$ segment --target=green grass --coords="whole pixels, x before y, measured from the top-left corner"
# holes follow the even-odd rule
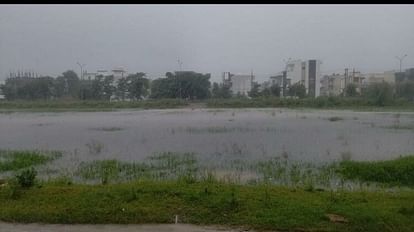
[[[241,98],[219,99],[212,99],[193,101],[189,101],[177,99],[154,99],[141,101],[121,102],[97,101],[63,100],[55,100],[43,101],[39,100],[33,101],[25,101],[21,100],[15,101],[0,101],[0,113],[23,112],[55,112],[78,111],[112,111],[122,109],[162,109],[186,107],[196,103],[198,107],[217,108],[267,108],[271,107],[292,108],[339,109],[361,111],[414,111],[414,103],[405,101],[394,101],[389,105],[381,107],[377,106],[372,102],[366,99],[359,98],[324,97],[300,99],[269,97],[262,97],[253,99]]]
[[[286,156],[250,163],[240,160],[233,161],[227,169],[242,171],[256,171],[262,180],[244,183],[222,179],[206,171],[193,153],[182,153],[164,152],[152,155],[142,162],[127,162],[116,160],[99,160],[81,163],[73,176],[61,176],[47,180],[36,181],[37,186],[27,189],[15,186],[12,178],[0,188],[0,220],[9,222],[76,223],[106,224],[111,223],[129,224],[134,223],[173,223],[177,214],[181,223],[187,223],[205,225],[222,225],[249,228],[260,230],[307,231],[414,231],[414,156],[403,157],[395,160],[376,162],[343,161],[339,163],[316,166],[310,164],[290,161]],[[319,189],[317,185],[327,185],[338,174],[346,179],[403,185],[409,187],[396,189],[381,188],[374,191],[361,188],[350,191],[345,188],[333,188]],[[326,214],[336,214],[346,218],[348,223],[334,223],[327,218]],[[78,177],[87,180],[98,180],[93,184],[81,184],[71,179]]]
[[[384,183],[392,185],[405,185],[413,187],[414,185],[414,156],[407,156],[392,160],[382,161],[345,161],[341,162],[338,171],[344,178],[352,180],[357,180],[367,182],[375,182]]]
[[[134,101],[127,102],[127,101],[120,102],[98,101],[66,101],[62,100],[38,101],[0,101],[0,112],[6,113],[13,112],[25,111],[34,112],[43,112],[47,111],[54,112],[77,111],[111,111],[119,109],[157,109],[176,108],[188,105],[187,101],[176,99],[160,99],[156,100]]]
[[[33,166],[45,164],[61,156],[61,152],[51,152],[29,151],[16,151],[0,150],[0,172],[13,171],[17,171],[17,170]]]
[[[298,99],[286,98],[268,97],[266,98],[255,98],[251,99],[243,98],[217,99],[211,99],[207,100],[207,107],[212,108],[266,108],[270,107],[293,108],[304,108],[327,109],[339,109],[361,111],[414,111],[414,104],[409,102],[401,101],[396,101],[389,105],[381,107],[377,106],[373,103],[366,99],[360,98],[323,97]]]
[[[29,223],[33,222],[50,223],[86,223],[99,224],[118,223],[122,224],[141,223],[173,223],[177,214],[181,223],[186,223],[206,225],[223,225],[264,230],[339,231],[414,231],[413,213],[414,201],[414,195],[412,191],[395,193],[375,192],[310,192],[303,189],[295,189],[263,185],[252,186],[231,184],[214,181],[206,181],[190,183],[179,181],[142,181],[119,184],[101,185],[83,185],[54,182],[45,183],[41,186],[26,190],[20,189],[19,197],[12,199],[8,197],[4,188],[0,190],[0,220],[8,222],[18,222]],[[350,222],[343,224],[331,222],[325,216],[329,213],[337,214],[346,218]]]

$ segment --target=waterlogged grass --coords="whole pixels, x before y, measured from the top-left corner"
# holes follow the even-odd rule
[[[79,166],[78,170],[75,172],[75,176],[78,176],[84,180],[100,181],[102,183],[106,184],[110,182],[118,182],[141,179],[162,180],[171,179],[188,178],[189,180],[195,178],[199,167],[193,153],[186,153],[180,154],[169,152],[159,153],[149,157],[145,162],[124,162],[116,160],[97,160],[90,162],[82,162]]]
[[[140,162],[127,162],[116,160],[97,160],[89,162],[82,162],[73,174],[75,178],[83,182],[103,183],[103,184],[124,182],[136,180],[150,180],[154,181],[177,180],[184,180],[188,182],[201,181],[212,178],[231,183],[244,184],[259,184],[266,183],[279,186],[305,188],[310,191],[325,191],[337,189],[358,190],[379,190],[384,182],[389,186],[414,186],[414,158],[410,157],[390,161],[372,162],[362,162],[352,161],[352,154],[344,153],[341,162],[318,164],[289,160],[286,155],[278,156],[262,161],[247,161],[238,159],[211,166],[199,161],[194,153],[181,153],[165,152],[155,154]]]
[[[414,179],[414,156],[406,157],[390,161],[374,162],[359,162],[347,160],[339,163],[320,165],[291,161],[286,154],[267,160],[254,162],[242,160],[236,160],[222,167],[235,173],[252,172],[256,173],[257,177],[245,183],[233,175],[234,179],[220,178],[216,175],[219,170],[209,169],[200,162],[193,153],[182,153],[164,152],[152,155],[142,162],[125,162],[117,160],[99,160],[81,163],[73,176],[62,176],[42,182],[32,189],[11,189],[7,186],[0,187],[0,220],[13,222],[74,223],[125,223],[173,223],[177,214],[180,223],[186,223],[208,225],[224,225],[262,230],[315,231],[414,231],[414,192],[412,188]],[[335,188],[336,184],[343,184],[345,179],[407,185],[408,189],[389,190],[385,188],[374,191],[360,188],[350,191],[345,187]],[[345,224],[329,220],[328,214],[333,214],[346,219]],[[72,179],[78,177],[84,180],[98,181],[92,185],[80,184]]]
[[[61,153],[56,151],[49,152],[31,151],[16,151],[0,150],[0,172],[15,171],[25,168],[38,165],[42,165],[47,163],[61,156]]]
[[[352,180],[357,180],[367,182],[375,182],[384,183],[392,185],[405,185],[413,187],[414,185],[414,156],[406,156],[394,160],[380,161],[367,161],[363,162],[359,161],[345,161],[341,162],[338,171],[344,178]]]
[[[64,181],[48,182],[36,188],[20,190],[19,198],[11,199],[7,196],[4,188],[0,188],[0,220],[4,221],[29,223],[33,222],[75,224],[81,223],[99,224],[118,223],[122,224],[159,223],[173,223],[177,214],[179,223],[185,223],[207,225],[223,225],[261,230],[312,231],[385,231],[410,232],[414,230],[413,210],[414,195],[412,191],[395,193],[377,192],[352,192],[342,191],[320,192],[310,192],[300,188],[296,189],[266,185],[239,185],[210,180],[190,183],[181,181],[144,181],[104,185],[90,185],[68,184]],[[348,222],[339,223],[328,220],[327,214],[334,214],[344,217]]]

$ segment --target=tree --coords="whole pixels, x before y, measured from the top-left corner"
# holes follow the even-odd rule
[[[369,99],[372,103],[378,106],[384,106],[392,102],[393,98],[393,90],[390,84],[389,84],[385,82],[381,83],[376,83],[370,84],[367,88],[365,92],[365,97]]]
[[[92,86],[93,80],[80,80],[79,85],[78,99],[83,100],[94,99],[92,88]]]
[[[213,86],[211,93],[213,98],[229,98],[233,95],[232,94],[229,86],[222,84],[224,83],[219,84],[215,82],[214,81]]]
[[[104,76],[106,77],[103,80],[103,84],[102,82],[103,88],[103,93],[102,95],[104,100],[105,100],[109,101],[111,97],[114,93],[116,89],[116,88],[113,84],[114,80],[114,76],[112,75],[108,76]]]
[[[149,84],[149,79],[145,78],[146,74],[142,72],[141,72],[134,74],[130,75],[126,78],[127,84],[128,97],[131,99],[139,100],[143,98],[144,97],[148,96]]]
[[[151,98],[176,98],[199,99],[204,99],[210,97],[210,74],[206,74],[198,73],[191,71],[186,71],[184,72],[177,72],[173,73],[169,72],[166,73],[166,78],[160,78],[153,81],[151,85]]]
[[[72,70],[69,70],[62,73],[62,76],[57,77],[54,83],[55,88],[56,92],[56,96],[60,98],[65,97],[78,98],[79,96],[80,85],[80,81],[76,73]]]
[[[250,97],[255,98],[260,96],[260,94],[259,90],[260,84],[256,83],[258,82],[253,82],[252,84],[252,88],[250,92],[248,94]]]
[[[281,89],[279,85],[274,84],[274,86],[273,84],[270,88],[270,92],[272,96],[280,97],[280,95]]]
[[[345,88],[344,93],[345,91],[345,96],[348,97],[354,97],[358,95],[358,93],[356,89],[357,88],[356,84],[352,83],[349,83]]]
[[[116,88],[115,93],[116,97],[120,98],[123,102],[127,96],[128,85],[127,80],[124,76],[123,78],[118,79]]]
[[[90,91],[91,91],[92,98],[95,100],[99,100],[103,99],[104,85],[104,81],[103,81],[105,77],[102,75],[98,75],[100,76],[96,76],[94,80],[91,81]],[[85,86],[86,88],[86,85]]]
[[[10,78],[6,79],[5,83],[2,87],[3,94],[7,100],[14,100],[18,99],[31,100],[42,99],[47,100],[53,97],[54,94],[53,79],[52,77],[49,77],[44,77],[35,78],[31,77],[22,77]]]
[[[306,95],[306,89],[304,85],[298,82],[290,86],[288,91],[288,95],[291,96],[302,98],[304,98]]]
[[[213,85],[211,92],[212,92],[212,97],[215,98],[219,98],[220,96],[220,87],[218,83],[216,82],[214,82]]]
[[[403,98],[412,101],[414,101],[414,81],[404,81],[400,83],[397,83],[396,88],[396,93],[397,97]]]
[[[232,96],[232,92],[230,86],[223,84],[221,84],[220,87],[220,96],[223,98],[231,98]]]

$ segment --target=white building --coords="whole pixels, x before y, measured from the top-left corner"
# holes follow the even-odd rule
[[[321,79],[320,84],[321,82],[320,91],[320,95],[325,96],[338,96],[343,94],[347,85],[350,84],[354,84],[358,93],[362,93],[362,88],[367,85],[366,79],[365,75],[364,75],[359,72],[354,70],[349,74],[346,68],[344,74],[336,74],[334,73],[330,75],[326,75]]]
[[[286,77],[287,87],[294,84],[299,83],[303,84],[306,89],[306,93],[310,96],[316,97],[320,95],[320,89],[321,71],[320,69],[321,61],[317,60],[308,60],[304,61],[300,60],[294,60],[288,62],[286,66]]]
[[[97,72],[90,72],[90,73],[85,71],[83,75],[83,78],[88,80],[92,80],[96,78],[98,76],[105,76],[103,77],[110,76],[114,76],[114,82],[116,82],[120,79],[127,76],[128,74],[123,68],[119,67],[111,70],[110,71],[101,69],[102,70],[97,70]]]
[[[232,74],[229,72],[224,72],[223,75],[223,83],[227,83],[230,84],[230,88],[232,92],[233,95],[241,95],[248,96],[248,94],[251,90],[252,88],[252,83],[254,79],[254,78],[253,74]]]
[[[379,73],[367,73],[362,75],[366,78],[365,79],[366,84],[377,83],[386,82],[392,84],[396,83],[395,82],[395,71],[385,71],[387,72]]]
[[[121,67],[117,67],[119,68],[116,68],[112,70],[112,74],[114,77],[114,81],[117,82],[118,80],[127,76],[127,72]]]
[[[5,98],[4,94],[3,93],[1,87],[0,90],[0,100],[4,100]],[[5,82],[4,81],[0,81],[0,86],[5,84]]]

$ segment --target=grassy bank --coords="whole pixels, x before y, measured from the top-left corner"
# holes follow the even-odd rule
[[[337,164],[322,167],[318,171],[306,164],[300,165],[279,157],[271,160],[248,165],[237,163],[234,170],[244,169],[255,170],[263,179],[259,181],[241,184],[241,182],[218,178],[212,173],[205,173],[193,153],[180,154],[165,152],[150,156],[146,162],[131,163],[114,160],[103,160],[80,163],[74,177],[64,176],[34,181],[35,187],[22,187],[12,178],[5,184],[0,182],[0,220],[10,222],[77,223],[119,223],[123,224],[136,223],[173,223],[177,214],[180,223],[211,225],[215,224],[264,230],[313,231],[414,231],[414,197],[413,184],[414,156],[409,156],[389,161],[369,162],[343,161]],[[335,189],[308,187],[311,182],[328,178],[335,172],[349,180],[369,181],[401,185],[408,187],[404,189],[395,189],[381,188],[374,191],[367,191],[362,188],[352,191],[342,188]],[[18,170],[16,174],[28,167],[36,167],[49,161],[51,156],[46,153],[32,152],[7,151],[1,160],[4,165],[5,157],[15,163],[7,170]],[[81,184],[72,180],[76,176],[86,180],[99,180],[94,184]],[[23,162],[16,162],[12,160],[26,160]]]
[[[118,109],[157,109],[176,108],[188,105],[187,101],[175,99],[161,99],[159,100],[133,101],[129,102],[125,101],[118,102],[100,101],[66,101],[60,100],[52,101],[0,101],[0,112],[29,111],[99,111],[110,111]]]
[[[385,106],[378,106],[368,100],[361,98],[351,98],[329,97],[307,98],[303,99],[281,98],[270,97],[268,98],[255,98],[251,99],[243,98],[219,99],[211,99],[207,101],[207,107],[212,108],[267,108],[271,107],[292,108],[304,108],[327,109],[344,109],[362,111],[414,111],[414,103],[405,101],[394,101]]]
[[[410,192],[387,193],[383,192],[313,192],[296,189],[263,185],[252,186],[228,184],[214,181],[208,181],[191,183],[176,181],[161,182],[147,181],[120,184],[104,185],[76,185],[60,182],[48,182],[39,187],[19,190],[18,197],[10,198],[5,188],[0,190],[0,220],[11,222],[84,223],[173,223],[177,214],[180,223],[185,223],[209,225],[214,224],[261,229],[315,231],[414,231],[414,194]],[[342,217],[348,222],[340,223],[328,220],[328,214],[334,214]]]
[[[341,109],[361,111],[414,111],[414,103],[400,100],[396,100],[385,106],[378,106],[368,100],[361,98],[322,97],[300,99],[269,97],[248,99],[246,98],[212,99],[195,101],[190,101],[175,99],[165,99],[138,101],[124,102],[93,101],[69,101],[61,100],[39,101],[0,101],[0,112],[33,111],[58,111],[110,111],[120,109],[159,109],[178,108],[187,106],[193,104],[209,108],[304,108],[327,109]]]
[[[414,156],[408,156],[392,160],[382,161],[368,161],[364,162],[352,161],[345,161],[341,162],[338,172],[346,179],[363,181],[364,182],[374,182],[385,183],[393,185],[403,185],[414,186]]]

